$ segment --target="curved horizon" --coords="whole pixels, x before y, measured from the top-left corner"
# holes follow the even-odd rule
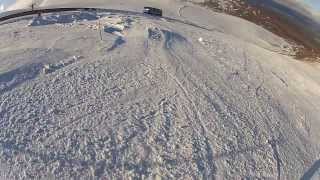
[[[320,24],[320,1],[318,0],[271,0],[280,3],[289,8],[296,11],[309,18],[312,19],[319,24]],[[40,2],[39,5],[43,4],[42,2],[47,2],[48,0],[47,1],[39,0],[0,0],[0,12],[1,12],[20,9],[25,9],[29,7],[30,7],[31,3],[36,1]],[[253,0],[257,2],[259,1],[257,0]],[[58,2],[54,2],[58,4],[60,3]],[[99,2],[99,0],[95,1]],[[79,3],[79,1],[76,2]]]
[[[20,7],[25,8],[25,6],[24,5],[32,3],[33,0],[1,0],[0,5],[2,5],[6,8],[10,8],[12,6]],[[284,2],[301,3],[306,4],[304,5],[310,6],[308,7],[317,11],[320,11],[320,1],[316,0],[285,0]]]

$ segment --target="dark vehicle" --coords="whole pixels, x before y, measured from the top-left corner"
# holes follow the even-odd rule
[[[149,7],[144,7],[143,13],[148,14],[155,16],[162,16],[162,10],[157,8]]]

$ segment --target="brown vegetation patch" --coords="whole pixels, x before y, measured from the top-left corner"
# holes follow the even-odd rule
[[[290,20],[278,13],[269,9],[250,5],[244,0],[237,0],[224,2],[223,4],[216,0],[209,0],[201,4],[215,11],[222,12],[235,16],[240,17],[254,23],[267,29],[277,35],[284,38],[293,45],[295,53],[295,57],[301,60],[316,61],[320,61],[320,44],[314,40],[312,35],[305,31],[298,25],[290,21]]]

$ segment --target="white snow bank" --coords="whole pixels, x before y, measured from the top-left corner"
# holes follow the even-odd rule
[[[90,21],[97,20],[98,18],[96,14],[96,13],[91,12],[87,12],[83,11],[85,12],[78,12],[68,13],[70,12],[64,13],[56,13],[46,14],[39,16],[36,17],[31,20],[29,24],[31,26],[38,26],[54,24],[65,24],[74,23],[82,21]]]

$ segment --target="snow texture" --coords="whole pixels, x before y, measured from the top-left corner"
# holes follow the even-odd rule
[[[75,12],[47,14],[0,25],[0,178],[5,179],[160,179],[287,179],[311,178],[319,168],[320,86],[319,65],[301,62],[280,54],[286,41],[257,26],[234,17],[199,10],[196,6],[186,3],[188,7],[179,13],[190,21],[180,21],[127,13]],[[189,22],[198,22],[198,26]],[[243,28],[232,28],[236,25]]]

